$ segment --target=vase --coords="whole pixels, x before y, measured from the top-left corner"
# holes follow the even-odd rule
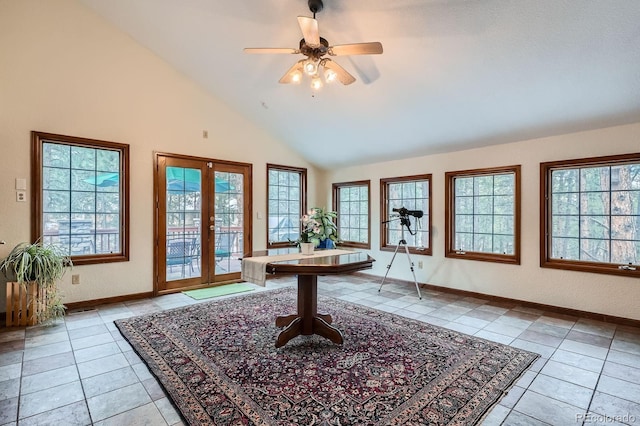
[[[306,243],[302,242],[304,243],[300,243],[301,253],[304,255],[312,255],[314,251],[314,244],[312,243]]]
[[[328,249],[332,249],[335,248],[334,242],[331,239],[327,238],[319,243],[318,248]]]

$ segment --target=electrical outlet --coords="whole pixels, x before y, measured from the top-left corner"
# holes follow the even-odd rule
[[[423,269],[423,261],[418,261],[418,269]]]
[[[72,277],[72,284],[75,285],[79,285],[80,283],[80,275],[78,274],[73,274]]]
[[[16,191],[16,201],[19,202],[26,202],[26,191],[19,190],[21,191]]]

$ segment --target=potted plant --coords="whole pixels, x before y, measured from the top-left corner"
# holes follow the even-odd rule
[[[318,207],[313,207],[308,213],[301,218],[302,228],[300,239],[296,242],[301,243],[312,243],[313,247],[326,248],[333,248],[339,241],[336,225],[334,221],[337,217],[337,213],[333,211],[327,211]]]
[[[70,258],[61,252],[59,248],[50,245],[46,246],[39,242],[33,243],[23,242],[14,247],[7,257],[0,262],[0,269],[8,279],[7,286],[7,326],[16,325],[32,325],[51,321],[63,317],[65,308],[63,304],[56,284],[64,274],[67,268],[73,266]]]

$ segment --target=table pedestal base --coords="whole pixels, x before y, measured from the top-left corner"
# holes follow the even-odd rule
[[[317,313],[317,275],[298,275],[298,313],[284,316],[280,316],[276,318],[276,326],[280,328],[285,327],[278,335],[275,346],[280,347],[284,345],[293,338],[300,335],[311,335],[316,334],[326,338],[337,344],[342,344],[344,339],[342,333],[336,328],[330,325],[333,321],[330,315]]]

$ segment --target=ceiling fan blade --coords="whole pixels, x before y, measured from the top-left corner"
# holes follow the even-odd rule
[[[348,85],[356,81],[356,79],[342,67],[338,64],[329,59],[325,59],[323,66],[327,69],[331,70],[336,73],[337,78],[343,85]]]
[[[316,19],[302,16],[298,16],[298,22],[303,35],[303,37],[307,45],[311,47],[317,47],[321,45],[320,40],[319,34],[318,23]]]
[[[254,54],[295,54],[300,53],[298,49],[288,48],[245,48],[244,51],[245,53]]]
[[[304,60],[300,60],[293,65],[284,75],[278,82],[282,84],[299,83],[302,77]]]
[[[371,54],[383,54],[383,48],[381,42],[370,42],[368,43],[362,43],[350,44],[331,46],[328,50],[328,54],[332,56],[362,55]]]

